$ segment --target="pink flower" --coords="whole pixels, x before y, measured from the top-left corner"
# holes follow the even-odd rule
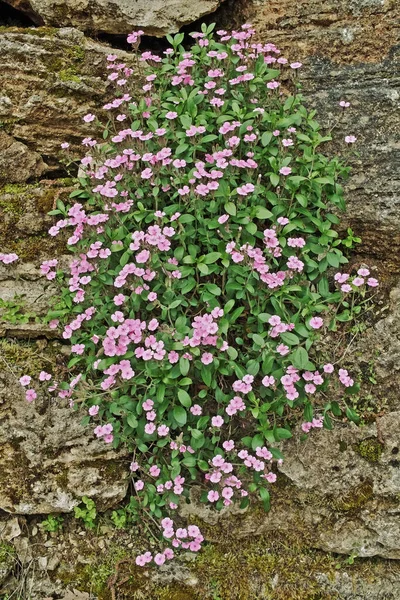
[[[367,281],[367,285],[371,287],[375,287],[379,286],[379,283],[377,279],[373,278],[369,278]]]
[[[27,386],[29,385],[31,381],[31,377],[27,375],[23,375],[19,380],[19,381],[22,386]]]
[[[48,373],[44,371],[41,371],[39,375],[39,380],[42,381],[47,381],[51,380],[52,377],[51,374]]]
[[[339,104],[342,108],[346,108],[350,106],[350,102],[349,102],[342,100],[339,103]]]
[[[300,62],[294,62],[290,64],[290,67],[295,70],[300,68],[302,67],[302,63]]]
[[[207,352],[205,353],[203,353],[201,357],[201,362],[205,365],[211,364],[213,361],[213,356],[211,353]]]
[[[163,424],[157,428],[157,432],[160,437],[165,437],[169,432],[169,427]]]
[[[216,502],[219,498],[219,493],[216,491],[212,490],[208,492],[207,497],[210,502]]]
[[[289,167],[282,167],[279,171],[280,174],[285,175],[285,176],[290,174],[292,171],[293,170]]]
[[[229,215],[227,214],[222,214],[218,219],[218,223],[220,224],[224,224],[229,219]]]
[[[287,355],[289,352],[290,351],[288,346],[287,346],[283,344],[279,344],[276,349],[279,354],[283,356]]]
[[[27,391],[26,389],[26,394],[25,396],[27,401],[30,402],[31,402],[37,398],[37,395],[34,389],[28,389]]]
[[[67,142],[63,142],[62,144],[61,142],[61,147],[62,149],[66,149],[69,148],[70,144]]]
[[[154,558],[154,562],[159,566],[160,566],[165,563],[166,558],[165,554],[157,553]]]
[[[146,557],[145,559],[144,555],[140,555],[136,557],[135,561],[136,565],[140,566],[144,566],[147,562]]]
[[[319,317],[312,317],[309,323],[310,327],[314,329],[318,329],[322,327],[323,325],[323,319]]]
[[[278,217],[277,221],[279,224],[280,225],[287,225],[289,223],[289,219],[288,219],[285,217]]]
[[[324,373],[332,373],[334,370],[334,366],[330,363],[328,363],[323,366]]]
[[[218,415],[219,416],[216,416],[212,417],[211,422],[212,426],[215,427],[220,427],[223,425],[224,421],[222,417]]]
[[[167,119],[171,120],[175,119],[178,115],[177,113],[173,111],[170,111],[165,115]]]
[[[87,123],[91,122],[95,119],[95,115],[88,113],[83,118],[83,120]]]
[[[160,468],[155,465],[154,465],[150,467],[149,472],[151,476],[156,477],[160,474]]]
[[[202,408],[197,403],[190,408],[190,412],[194,415],[198,416],[202,414]]]
[[[88,412],[90,416],[94,416],[98,414],[99,410],[99,406],[98,405],[94,405],[90,407]]]
[[[357,138],[353,135],[348,135],[350,136],[345,136],[345,142],[349,144],[355,143],[357,140]]]
[[[310,422],[304,422],[301,426],[302,431],[308,434],[312,427],[312,423]]]
[[[352,282],[353,285],[357,287],[359,287],[363,285],[365,280],[361,277],[355,277]]]
[[[136,491],[139,491],[143,489],[144,487],[144,482],[141,480],[139,480],[135,482],[134,487]]]
[[[229,451],[233,450],[233,449],[235,446],[235,444],[233,440],[228,440],[224,442],[223,441],[222,447],[223,445],[224,450],[228,452]]]
[[[54,319],[49,322],[49,328],[52,329],[56,329],[59,323],[59,321],[58,319]]]
[[[144,428],[145,433],[149,435],[153,434],[156,428],[155,424],[151,422],[149,423],[147,423]]]

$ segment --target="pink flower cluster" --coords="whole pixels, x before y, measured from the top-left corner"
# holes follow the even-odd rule
[[[176,548],[180,548],[192,551],[193,552],[197,552],[201,549],[201,545],[204,540],[199,528],[194,525],[190,525],[186,528],[178,528],[175,530],[173,520],[167,517],[162,520],[161,523],[163,530],[162,534],[164,538],[171,540],[171,544]]]
[[[47,276],[45,277],[49,280],[53,280],[56,276],[56,271],[51,270],[58,265],[58,260],[56,259],[52,259],[50,260],[44,261],[40,266],[41,273]]]
[[[301,428],[304,433],[309,433],[312,428],[322,428],[323,426],[323,419],[321,418],[315,418],[310,422],[306,422],[302,423]]]
[[[103,438],[104,442],[108,444],[112,442],[114,438],[112,433],[113,429],[113,425],[109,423],[108,423],[103,426],[99,425],[94,429],[94,434],[95,434],[97,438]]]
[[[379,284],[377,278],[369,277],[370,273],[369,269],[363,267],[358,269],[356,276],[351,277],[350,274],[337,272],[334,277],[335,282],[339,285],[342,292],[347,293],[353,292],[360,288],[364,288],[365,285],[371,288],[376,288]]]
[[[19,258],[17,254],[13,253],[8,254],[0,253],[0,262],[2,262],[4,264],[11,264],[11,263],[16,261]]]

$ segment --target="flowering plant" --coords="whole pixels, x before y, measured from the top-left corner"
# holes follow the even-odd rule
[[[301,419],[304,433],[315,427],[331,427],[331,414],[357,420],[357,415],[346,405],[346,395],[357,388],[346,369],[337,370],[326,351],[314,349],[326,332],[353,318],[358,297],[363,301],[378,283],[363,266],[355,273],[329,273],[347,263],[334,227],[339,221],[335,211],[345,208],[340,178],[348,173],[338,160],[325,157],[318,148],[331,137],[324,134],[296,91],[296,74],[302,63],[290,63],[273,44],[255,43],[249,24],[230,34],[203,25],[189,51],[182,46],[183,34],[168,38],[172,46],[160,56],[146,51],[139,56],[135,70],[108,55],[109,80],[116,84],[117,95],[104,106],[108,120],[89,114],[83,118],[99,132],[102,139],[84,138],[87,154],[81,161],[80,188],[70,195],[79,201],[69,208],[60,201],[52,214],[61,217],[49,231],[53,237],[65,228],[73,228],[67,246],[74,255],[60,305],[49,313],[50,327],[62,326],[62,337],[71,342],[73,378],[61,384],[51,383],[52,389],[75,408],[87,411],[82,423],[94,422],[94,434],[115,448],[124,443],[133,453],[131,469],[135,492],[129,504],[130,520],[160,520],[162,537],[174,546],[198,551],[203,539],[198,527],[176,528],[170,516],[194,484],[201,487],[201,500],[221,509],[237,501],[243,509],[257,496],[269,507],[269,485],[276,480],[275,463],[284,459],[275,444],[292,436],[292,427]],[[153,557],[150,551],[136,558],[141,566],[153,560],[159,565],[174,555],[171,547]],[[64,280],[55,258],[41,265],[46,278]],[[137,51],[141,32],[131,34],[127,39]],[[37,393],[30,387],[26,399],[33,401]]]

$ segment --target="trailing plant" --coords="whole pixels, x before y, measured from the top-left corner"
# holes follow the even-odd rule
[[[131,471],[134,491],[125,514],[115,513],[113,519],[118,527],[127,517],[174,547],[199,551],[203,538],[197,526],[178,529],[170,517],[195,485],[201,489],[200,500],[220,510],[236,501],[243,508],[258,498],[269,508],[269,489],[276,479],[276,464],[284,459],[277,444],[292,436],[294,426],[303,420],[302,431],[332,426],[332,416],[358,421],[348,396],[359,389],[345,368],[320,345],[330,331],[354,319],[378,283],[365,266],[343,273],[347,261],[335,226],[340,222],[336,212],[345,207],[341,182],[349,170],[337,159],[325,156],[319,147],[329,140],[297,92],[296,78],[301,62],[290,63],[273,44],[255,43],[251,25],[229,34],[203,25],[189,51],[182,46],[183,34],[168,38],[172,46],[162,54],[139,53],[135,70],[119,62],[116,55],[108,55],[108,79],[115,84],[116,96],[105,104],[103,116],[85,115],[97,136],[83,139],[87,154],[80,162],[79,188],[70,195],[77,202],[68,208],[60,200],[52,214],[59,218],[49,232],[53,237],[66,227],[72,229],[67,248],[73,253],[69,276],[65,276],[59,305],[49,312],[50,327],[61,327],[63,338],[71,344],[69,367],[74,373],[70,380],[50,387],[76,410],[85,412],[83,424],[93,423],[95,436],[115,448],[123,445],[132,451]],[[137,557],[137,565],[160,564],[173,556],[172,548],[154,555],[149,551]],[[63,281],[64,275],[54,258],[41,266],[46,277]],[[74,509],[91,527],[93,508]],[[136,52],[140,41],[140,31],[127,37]],[[37,392],[30,387],[26,398],[33,401]],[[347,144],[355,143],[355,136],[346,136]]]

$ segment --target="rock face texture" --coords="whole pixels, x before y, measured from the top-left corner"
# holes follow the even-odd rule
[[[24,144],[15,140],[14,138],[8,135],[4,131],[0,131],[0,183],[20,183],[32,178],[40,177],[47,167],[38,153],[29,151],[28,147]]]
[[[147,35],[162,36],[177,31],[184,25],[191,23],[216,10],[224,0],[174,0],[167,2],[163,0],[153,0],[149,2],[142,0],[97,0],[93,1],[85,0],[67,0],[63,2],[52,0],[6,0],[11,6],[24,12],[38,25],[48,25],[57,27],[68,26],[76,27],[83,31],[98,32],[105,32],[111,34],[126,34],[131,28],[141,28]]]
[[[121,501],[126,496],[128,471],[122,460],[114,452],[109,451],[81,426],[81,417],[69,408],[44,399],[34,406],[28,405],[13,375],[5,367],[0,380],[0,509],[9,513],[24,514],[44,514],[69,512],[80,503],[83,496],[91,497],[97,502],[99,509],[105,509]]]
[[[21,182],[40,176],[45,172],[59,170],[63,153],[59,145],[68,138],[72,151],[80,149],[81,139],[90,131],[81,118],[86,114],[101,107],[107,96],[107,85],[103,80],[106,55],[111,51],[110,47],[88,39],[79,30],[67,28],[58,29],[44,28],[34,29],[0,28],[0,119],[2,136],[0,140],[0,182]],[[132,55],[122,51],[116,51],[121,60],[128,62],[132,59]],[[16,159],[21,166],[15,170]]]
[[[363,239],[361,251],[370,257],[387,260],[392,271],[399,272],[398,262],[393,257],[400,249],[400,223],[399,218],[400,174],[400,95],[399,8],[397,0],[350,0],[330,1],[305,0],[297,1],[255,0],[251,3],[245,3],[245,15],[257,30],[260,40],[272,40],[291,59],[305,62],[300,78],[308,103],[317,109],[319,122],[328,129],[333,128],[334,141],[330,151],[345,154],[347,163],[352,167],[350,179],[346,185],[348,210],[347,221]],[[345,148],[344,136],[351,134],[357,137],[357,153]],[[350,101],[352,107],[343,112],[338,103],[342,98]]]

